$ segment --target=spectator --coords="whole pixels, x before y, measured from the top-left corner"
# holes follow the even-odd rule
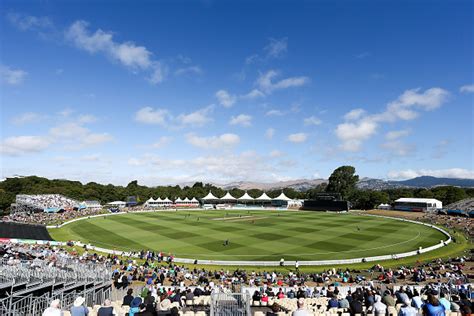
[[[60,300],[58,299],[56,299],[51,302],[50,307],[46,308],[42,315],[43,316],[63,316],[63,313],[60,308]]]
[[[117,315],[113,307],[112,305],[111,307],[111,301],[108,299],[107,298],[104,302],[104,306],[100,307],[98,310],[97,316],[113,316]]]
[[[133,289],[128,289],[126,294],[123,299],[122,306],[130,306],[132,301],[134,298],[132,294],[133,293]]]
[[[298,309],[293,312],[292,315],[293,316],[310,316],[309,312],[305,309],[304,304],[304,300],[303,298],[299,298],[297,302],[297,307]]]
[[[134,316],[141,311],[140,308],[140,307],[142,303],[142,299],[139,297],[135,297],[132,301],[130,305],[129,316]]]
[[[267,312],[266,315],[267,316],[278,316],[278,314],[280,311],[280,306],[276,303],[274,303],[271,307],[271,311]]]
[[[355,293],[353,293],[352,296],[352,300],[350,303],[350,313],[352,316],[356,314],[362,314],[363,310],[363,306],[361,301],[359,299],[358,295]]]
[[[84,297],[80,296],[78,297],[77,297],[73,304],[73,306],[70,311],[71,312],[71,316],[86,316],[89,314],[89,310],[83,305],[85,301]]]
[[[428,298],[424,306],[423,307],[423,315],[426,316],[445,316],[445,310],[444,306],[440,304],[439,300],[434,295],[430,293],[429,295],[428,293]]]
[[[450,312],[451,310],[451,305],[450,301],[445,298],[445,293],[442,291],[441,290],[440,296],[439,303],[444,306],[445,312]]]
[[[402,303],[402,305],[399,311],[398,316],[417,316],[418,312],[417,311],[414,307],[410,306],[410,301],[411,300],[407,299]]]
[[[375,295],[375,302],[372,307],[373,313],[374,311],[375,316],[385,316],[387,311],[387,305],[381,302],[381,296],[379,295]]]

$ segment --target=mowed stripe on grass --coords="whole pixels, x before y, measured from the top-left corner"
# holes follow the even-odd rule
[[[153,249],[157,251],[172,252],[175,256],[201,259],[228,260],[279,260],[282,256],[287,260],[321,260],[363,257],[399,253],[433,245],[445,238],[442,233],[425,226],[388,219],[348,214],[280,211],[213,211],[192,211],[138,213],[95,218],[72,223],[62,228],[49,230],[53,237],[59,240],[77,239],[104,247],[125,250]],[[240,217],[252,216],[260,220],[238,221]],[[230,240],[228,247],[223,245],[224,240]]]

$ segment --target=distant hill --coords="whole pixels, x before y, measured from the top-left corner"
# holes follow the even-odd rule
[[[323,183],[327,183],[327,180],[323,179],[297,179],[297,180],[274,182],[275,183],[256,182],[248,182],[246,181],[234,182],[222,185],[216,185],[227,190],[235,188],[245,190],[253,189],[268,190],[273,190],[278,189],[291,188],[297,191],[305,191]]]
[[[398,181],[400,184],[413,187],[424,187],[428,188],[431,187],[449,185],[449,186],[468,187],[474,187],[474,179],[469,179],[447,178],[440,178],[429,176],[421,176],[411,179],[402,181]]]

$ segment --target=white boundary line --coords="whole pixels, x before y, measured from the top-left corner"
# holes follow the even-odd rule
[[[439,243],[429,247],[403,253],[370,257],[349,259],[331,260],[299,261],[300,266],[336,265],[378,261],[403,258],[413,256],[431,251],[442,247],[452,242],[452,239],[449,233],[443,229],[430,224],[412,220],[387,216],[364,214],[360,214],[360,216],[367,216],[391,219],[406,222],[422,225],[438,230],[445,235],[447,239]],[[219,265],[224,266],[228,265],[237,266],[277,266],[281,263],[278,261],[238,261],[216,260],[197,260],[199,264],[210,265]],[[59,228],[77,221],[96,217],[111,216],[115,215],[141,213],[157,212],[170,211],[174,212],[177,210],[143,210],[145,211],[127,212],[122,212],[89,216],[75,219],[56,226],[47,226],[47,228]],[[88,245],[93,250],[109,254],[120,255],[125,251],[119,251]],[[186,258],[174,258],[174,262],[181,263],[194,263],[196,259]],[[290,266],[294,265],[296,261],[286,261],[285,265]],[[203,209],[184,209],[182,210],[194,211],[201,210]],[[76,242],[74,243],[81,247],[85,245],[80,242]]]

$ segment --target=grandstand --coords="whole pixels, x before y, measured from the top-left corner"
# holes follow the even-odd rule
[[[400,198],[395,200],[393,209],[402,211],[425,212],[436,211],[442,208],[442,202],[438,200],[434,199],[422,198]]]
[[[469,198],[459,201],[455,202],[445,206],[444,209],[451,210],[461,210],[467,212],[469,212],[474,211],[474,198]]]
[[[79,208],[80,204],[78,201],[65,197],[59,194],[48,194],[28,195],[22,194],[16,196],[16,202],[12,204],[11,213],[31,213],[40,212],[55,213],[66,210],[71,210],[77,208]]]

